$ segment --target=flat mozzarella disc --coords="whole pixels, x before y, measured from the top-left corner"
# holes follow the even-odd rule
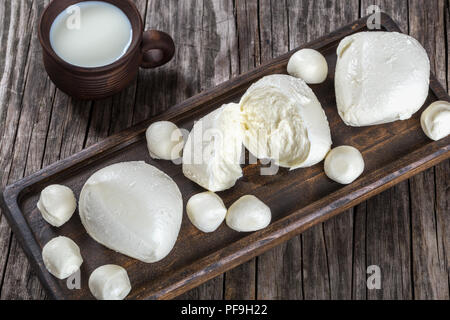
[[[442,139],[450,134],[450,103],[446,101],[436,101],[429,106],[421,115],[421,125],[424,132],[429,138],[436,141]]]
[[[324,166],[326,175],[331,179],[339,183],[344,184],[350,184],[360,176],[364,170],[364,161],[362,155],[356,148],[349,146],[340,146],[331,150],[326,157]]]
[[[159,121],[151,124],[146,131],[146,137],[148,149],[151,157],[157,159],[169,160],[173,160],[177,159],[181,157],[181,153],[184,143],[182,132],[180,130],[174,123],[167,121]]]
[[[335,89],[338,112],[345,123],[351,126],[366,126],[387,123],[395,121],[408,119],[421,108],[427,97],[429,89],[430,63],[426,51],[417,40],[407,35],[395,32],[361,32],[344,38],[340,43],[337,50],[337,60],[335,78]]]
[[[71,189],[65,186],[61,185],[50,185],[42,190],[37,206],[43,217],[45,221],[54,226],[59,227],[68,221],[76,210],[76,200],[74,194]]]
[[[259,80],[250,87],[241,99],[240,105],[242,116],[242,125],[244,133],[244,146],[259,159],[274,159],[277,165],[293,169],[311,166],[323,160],[331,145],[331,134],[326,115],[319,102],[313,92],[303,80],[287,75],[270,75]]]
[[[224,221],[227,211],[227,210],[221,198],[212,192],[204,192],[192,196],[189,200],[186,206],[187,215],[194,226],[195,226],[200,230],[207,233],[215,231],[220,225]]]
[[[328,65],[326,60],[323,55],[319,52],[313,49],[301,49],[292,55],[288,63],[287,68],[287,72],[292,76],[303,79],[307,84],[319,84],[325,81],[327,77],[328,73]]]
[[[175,244],[181,225],[183,209],[182,197],[179,188],[171,178],[155,167],[140,161],[113,164],[98,171],[91,176],[84,185],[80,195],[79,210],[81,220],[89,235],[97,241],[109,248],[147,263],[159,261],[169,254]]]
[[[241,232],[250,232],[262,229],[268,226],[271,220],[271,211],[269,207],[256,197],[252,195],[245,195],[232,204],[228,210],[226,217],[226,224],[233,230]]]
[[[229,103],[210,113],[195,123],[188,137],[183,153],[183,174],[189,179],[195,182],[206,189],[213,192],[225,190],[233,187],[238,179],[242,177],[241,158],[243,153],[239,106],[233,103]]]
[[[110,264],[99,267],[93,271],[89,278],[89,282],[88,283],[90,291],[97,300],[123,300],[128,295],[131,290],[131,286],[127,271],[122,267],[117,265]]]
[[[46,268],[51,274],[60,279],[64,279],[78,271],[83,261],[80,252],[80,250],[76,243],[69,238],[63,236],[59,236],[49,241],[43,248],[42,255],[43,261]]]

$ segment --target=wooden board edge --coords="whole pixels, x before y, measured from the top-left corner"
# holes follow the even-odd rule
[[[33,270],[37,275],[44,288],[49,296],[50,299],[57,300],[64,300],[65,298],[60,289],[58,281],[47,271],[43,263],[41,250],[27,222],[18,206],[17,198],[17,194],[15,190],[7,187],[2,191],[0,189],[0,207],[10,226],[15,236],[21,245],[24,252],[28,259]]]

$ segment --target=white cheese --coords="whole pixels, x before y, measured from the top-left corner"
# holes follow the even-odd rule
[[[256,197],[252,195],[245,195],[232,204],[228,210],[226,217],[226,224],[233,230],[241,232],[250,232],[262,229],[268,226],[271,220],[271,211],[269,207]]]
[[[344,38],[340,43],[337,50],[337,60],[335,78],[335,89],[338,112],[345,123],[351,126],[366,126],[387,123],[395,121],[408,119],[419,110],[427,98],[429,87],[430,64],[426,51],[417,40],[407,35],[394,32],[361,32]]]
[[[212,232],[216,230],[224,220],[227,212],[227,210],[221,198],[214,193],[209,191],[201,193],[192,196],[187,203],[186,208],[187,214],[192,224],[202,231],[206,233]]]
[[[62,185],[50,185],[45,188],[41,192],[37,207],[41,213],[44,220],[53,226],[60,227],[70,219],[76,209],[76,200],[74,194],[70,188]]]
[[[361,153],[355,148],[351,146],[340,146],[335,148],[330,151],[325,159],[324,165],[325,173],[329,178],[339,183],[344,184],[350,184],[360,176],[364,170],[364,161]]]
[[[244,146],[259,159],[274,159],[277,165],[293,169],[311,166],[323,160],[332,145],[330,130],[326,115],[314,93],[303,80],[286,75],[271,75],[263,78],[252,85],[241,99],[240,106],[242,117],[242,125],[244,133]]]
[[[169,121],[159,121],[151,124],[146,131],[146,137],[148,149],[151,157],[157,159],[170,160],[174,160],[180,158],[184,143],[183,136],[181,130],[173,123]]]
[[[183,209],[182,197],[178,187],[172,179],[160,170],[144,162],[135,161],[114,164],[100,170],[93,174],[84,185],[80,195],[79,210],[81,220],[89,235],[95,240],[109,248],[147,263],[159,261],[169,254],[175,244],[181,225]]]
[[[60,279],[64,279],[78,271],[83,261],[79,248],[75,242],[68,238],[63,236],[59,236],[49,241],[43,248],[42,255],[43,261],[46,268],[51,274]]]
[[[302,49],[294,53],[290,58],[287,67],[287,72],[292,76],[303,79],[307,84],[319,84],[325,81],[327,77],[328,73],[328,65],[326,60],[324,56],[319,52],[313,49]]]
[[[240,124],[239,105],[230,103],[210,113],[195,123],[188,137],[183,153],[183,174],[188,178],[208,190],[213,192],[225,190],[234,186],[236,182],[242,175],[242,170],[240,165],[243,152]]]
[[[99,267],[92,272],[89,278],[88,285],[91,292],[97,300],[123,300],[131,290],[131,284],[126,270],[121,266],[109,264],[110,265],[104,265]]]
[[[442,139],[450,134],[450,103],[446,101],[436,101],[429,106],[421,115],[421,125],[424,132],[429,138],[436,141]]]

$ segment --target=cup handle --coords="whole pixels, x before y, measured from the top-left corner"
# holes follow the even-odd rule
[[[173,58],[175,51],[175,47],[173,39],[167,34],[163,32],[155,30],[147,30],[143,32],[141,49],[142,59],[140,67],[145,68],[154,68],[163,65],[168,62]]]

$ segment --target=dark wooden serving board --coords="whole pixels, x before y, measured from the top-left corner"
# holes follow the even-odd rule
[[[135,160],[144,160],[163,170],[175,180],[180,188],[185,204],[191,195],[204,190],[183,176],[181,168],[169,161],[155,161],[149,157],[145,140],[145,130],[152,121],[169,120],[186,129],[191,129],[194,121],[225,103],[239,100],[242,95],[251,84],[266,75],[285,72],[288,59],[295,50],[265,65],[187,100],[161,115],[139,124],[17,182],[6,187],[2,195],[1,204],[6,216],[46,289],[54,299],[92,299],[87,284],[90,273],[98,266],[110,263],[119,264],[127,269],[133,288],[128,298],[135,299],[153,299],[172,298],[238,265],[317,224],[324,221],[407,178],[450,157],[450,137],[435,142],[428,139],[420,128],[420,110],[409,120],[383,125],[359,128],[348,127],[341,120],[336,109],[334,90],[335,51],[340,40],[347,35],[366,30],[366,17],[324,37],[303,46],[316,49],[323,53],[329,63],[329,76],[325,83],[311,86],[326,112],[330,124],[334,146],[345,144],[356,146],[362,152],[366,163],[366,168],[362,176],[351,185],[345,186],[333,182],[324,175],[322,163],[310,168],[291,171],[281,168],[276,176],[260,176],[260,165],[248,165],[244,167],[244,176],[232,189],[219,193],[227,206],[244,194],[254,194],[271,207],[273,216],[272,224],[262,231],[251,233],[239,233],[229,229],[224,223],[215,233],[205,234],[193,227],[184,213],[182,227],[175,247],[167,257],[158,263],[146,264],[107,249],[88,236],[81,223],[77,212],[62,228],[54,228],[44,221],[36,207],[40,191],[47,185],[57,183],[66,185],[73,189],[77,196],[88,177],[99,169],[116,162]],[[41,251],[46,242],[57,235],[64,235],[73,239],[80,247],[84,262],[81,268],[81,290],[68,290],[65,281],[56,279],[47,272],[42,262]],[[431,76],[429,95],[424,107],[437,100],[450,100],[448,95],[435,78]],[[390,17],[382,14],[382,29],[389,31],[400,31]]]

